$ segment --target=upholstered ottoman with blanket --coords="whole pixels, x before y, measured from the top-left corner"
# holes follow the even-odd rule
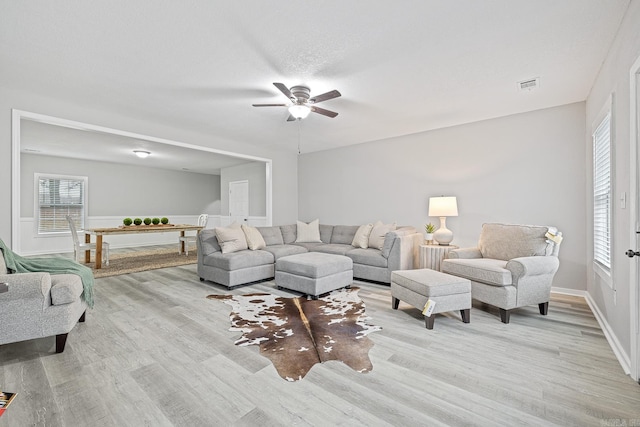
[[[435,314],[449,311],[460,310],[461,316],[464,323],[470,323],[470,311],[472,303],[471,296],[471,284],[469,280],[429,269],[419,269],[415,270],[407,270],[393,271],[391,277],[392,309],[398,309],[400,299],[417,308],[422,310],[429,299],[436,303],[431,316],[425,316],[426,329],[433,329]]]
[[[276,262],[275,281],[278,287],[297,291],[308,295],[315,299],[320,295],[336,289],[350,286],[353,281],[353,261],[347,256],[313,252],[308,252],[279,258]]]

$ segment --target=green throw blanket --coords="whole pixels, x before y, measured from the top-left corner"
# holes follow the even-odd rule
[[[18,255],[6,246],[4,242],[0,238],[0,250],[2,251],[7,268],[12,273],[45,272],[52,274],[75,274],[81,277],[84,289],[83,298],[89,307],[93,308],[94,304],[93,293],[94,277],[91,269],[70,259],[62,258],[28,258]]]

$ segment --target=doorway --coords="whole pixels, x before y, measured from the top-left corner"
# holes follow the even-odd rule
[[[631,172],[631,218],[630,243],[635,251],[640,250],[640,151],[637,147],[640,143],[640,56],[631,68],[630,73],[630,134]],[[633,379],[640,382],[640,261],[636,256],[631,262],[630,304],[631,358],[630,373]]]

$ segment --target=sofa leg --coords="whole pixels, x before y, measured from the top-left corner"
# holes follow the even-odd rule
[[[501,308],[499,310],[502,323],[508,324],[510,319],[510,310],[506,310]]]
[[[427,329],[432,330],[434,326],[435,314],[430,315],[432,316],[425,316],[425,325]]]
[[[64,350],[68,334],[64,333],[66,334],[60,334],[56,335],[56,353],[62,353]]]
[[[85,322],[86,314],[86,310],[85,310],[79,319],[79,322]]]
[[[398,309],[400,300],[399,299],[392,296],[392,309],[396,310]]]
[[[464,309],[460,311],[463,323],[470,323],[470,309]]]
[[[547,300],[547,302],[539,304],[539,311],[541,315],[547,315],[548,313],[548,307],[549,303]]]

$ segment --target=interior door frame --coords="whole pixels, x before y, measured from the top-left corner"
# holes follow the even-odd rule
[[[638,57],[630,69],[630,173],[630,222],[631,226],[629,238],[630,246],[633,250],[639,250],[640,237],[636,232],[640,230],[640,162],[638,146],[640,142],[640,105],[640,57]],[[630,359],[630,374],[633,379],[640,382],[640,261],[636,257],[630,264],[630,348],[631,352]]]

